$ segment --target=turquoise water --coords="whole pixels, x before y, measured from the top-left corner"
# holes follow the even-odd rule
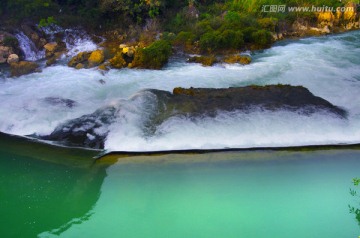
[[[139,237],[245,237],[249,238],[266,237],[305,237],[310,238],[325,237],[329,238],[356,237],[360,236],[360,229],[354,215],[349,212],[349,205],[357,207],[360,200],[350,195],[349,190],[352,186],[352,178],[359,176],[360,150],[337,150],[302,152],[273,152],[267,151],[214,153],[198,155],[172,155],[140,156],[121,158],[115,163],[110,162],[115,158],[95,161],[92,157],[96,152],[70,150],[27,142],[21,143],[15,140],[1,140],[0,153],[0,237],[122,237],[126,238]],[[25,146],[30,144],[32,149],[28,156],[21,154]],[[63,160],[56,156],[63,155]]]

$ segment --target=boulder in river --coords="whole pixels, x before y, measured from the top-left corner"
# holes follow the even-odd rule
[[[94,67],[99,65],[104,62],[105,59],[104,52],[103,50],[96,50],[94,51],[90,54],[90,55],[88,59],[89,67]]]
[[[100,109],[91,114],[82,116],[82,117],[71,120],[63,124],[58,126],[50,135],[39,137],[42,139],[60,142],[60,143],[65,145],[85,147],[89,148],[100,149],[104,148],[105,139],[108,133],[108,126],[115,120],[116,108],[112,107],[107,107],[109,108]]]
[[[28,74],[36,72],[39,70],[39,66],[37,63],[33,62],[23,61],[19,61],[21,62],[15,62],[10,64],[11,76],[14,77],[19,77],[19,76]]]
[[[77,56],[72,57],[70,61],[68,62],[68,66],[71,67],[77,67],[75,66],[81,63],[82,64],[88,63],[87,62],[91,54],[91,52],[81,52],[76,55]]]
[[[250,56],[246,55],[230,55],[232,56],[228,56],[224,58],[224,62],[230,64],[234,64],[236,63],[244,65],[250,64],[252,60]]]
[[[204,66],[211,66],[218,62],[215,56],[192,56],[194,57],[190,57],[187,62],[192,63],[201,63],[203,67]]]
[[[309,115],[320,112],[346,120],[347,113],[346,111],[319,97],[315,96],[307,89],[301,86],[279,85],[269,85],[267,86],[250,86],[234,88],[223,88],[219,89],[205,88],[175,88],[172,93],[167,91],[157,90],[146,90],[139,93],[151,93],[154,97],[154,109],[151,114],[144,119],[144,125],[140,125],[146,133],[154,133],[158,125],[175,116],[184,116],[192,118],[213,117],[223,112],[250,113],[255,110],[280,111],[284,110],[289,111],[293,111],[302,114]],[[105,140],[109,130],[109,126],[117,120],[118,111],[123,109],[111,106],[106,108],[100,109],[91,114],[86,115],[66,122],[56,128],[50,135],[39,137],[42,139],[54,141],[68,145],[100,149],[104,148]]]
[[[196,116],[213,116],[222,111],[242,111],[246,112],[258,108],[265,110],[276,111],[280,110],[295,111],[309,115],[320,111],[324,111],[338,117],[346,118],[347,114],[345,110],[333,105],[324,99],[315,96],[307,89],[301,86],[279,85],[258,86],[255,85],[243,87],[214,89],[208,88],[191,88],[187,89],[181,88],[174,88],[173,93],[157,90],[151,90],[156,94],[159,101],[159,105],[163,105],[160,111],[165,114]]]

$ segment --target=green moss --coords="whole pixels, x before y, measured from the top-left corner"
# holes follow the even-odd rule
[[[133,63],[132,62],[133,67],[143,68],[150,69],[161,69],[168,61],[168,60],[172,53],[172,49],[171,45],[168,41],[162,40],[158,40],[153,43],[149,46],[145,48],[141,48],[136,51],[135,57]]]

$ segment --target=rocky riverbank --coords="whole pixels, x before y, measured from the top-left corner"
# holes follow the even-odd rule
[[[172,55],[178,53],[196,54],[199,56],[189,57],[188,63],[200,63],[205,66],[210,66],[218,62],[246,64],[251,63],[251,57],[241,53],[250,50],[255,50],[269,47],[274,42],[285,39],[297,37],[317,36],[359,29],[359,15],[357,11],[357,4],[349,2],[344,7],[354,10],[330,12],[332,11],[314,13],[313,18],[308,18],[300,16],[293,20],[284,20],[273,18],[259,18],[256,24],[261,30],[245,28],[235,34],[231,29],[238,29],[236,24],[228,30],[222,32],[206,33],[199,38],[190,32],[180,32],[176,34],[163,31],[156,20],[151,20],[142,28],[138,28],[140,34],[130,36],[128,31],[111,30],[104,31],[98,30],[92,38],[99,44],[96,50],[81,52],[72,57],[66,54],[70,50],[64,40],[65,30],[53,25],[56,31],[50,30],[51,27],[40,27],[33,22],[24,22],[18,26],[8,27],[2,26],[0,30],[0,64],[8,64],[11,69],[11,76],[18,76],[39,71],[39,66],[25,61],[46,60],[46,66],[54,65],[65,56],[69,66],[77,69],[98,67],[100,70],[127,68],[161,69]],[[236,18],[236,14],[225,11],[222,15],[225,19],[223,23],[226,28],[229,23],[226,19],[231,17]],[[184,15],[200,23],[205,21],[196,20],[196,14]],[[37,56],[31,55],[27,52],[26,47],[30,47]],[[19,41],[23,38],[26,38],[28,46]],[[248,43],[246,39],[251,39]],[[260,39],[262,43],[256,41]],[[197,12],[196,8],[193,12]]]

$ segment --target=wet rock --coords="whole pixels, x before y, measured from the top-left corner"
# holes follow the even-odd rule
[[[49,135],[40,137],[42,139],[60,142],[65,145],[72,146],[78,146],[90,148],[100,149],[104,148],[105,139],[109,131],[108,127],[115,119],[115,115],[117,110],[113,107],[108,107],[110,108],[100,109],[93,113],[88,115],[85,115],[79,118],[68,121],[63,124],[59,126]]]
[[[135,51],[135,47],[126,47],[122,48],[122,53],[128,56],[129,57],[134,57]]]
[[[105,61],[105,54],[103,50],[94,50],[96,51],[81,52],[79,53],[75,56],[68,62],[68,66],[71,67],[73,67],[77,69],[82,68],[92,68],[97,66],[101,64]]]
[[[301,86],[279,85],[270,85],[266,86],[251,86],[235,88],[212,89],[208,88],[175,88],[172,93],[167,91],[157,90],[147,90],[142,93],[151,93],[153,102],[151,113],[144,122],[144,133],[151,135],[161,123],[174,116],[199,117],[213,117],[217,115],[221,112],[229,112],[248,113],[256,109],[274,111],[288,110],[307,115],[321,112],[326,113],[332,116],[346,119],[347,113],[346,111],[319,97],[314,96],[309,90]],[[116,121],[118,113],[121,108],[110,107],[97,110],[91,114],[82,116],[82,117],[68,121],[56,128],[50,135],[41,137],[41,139],[56,141],[66,145],[86,147],[100,149],[104,148],[105,139],[109,131],[109,126]]]
[[[11,47],[5,46],[0,46],[0,64],[2,63],[6,63],[9,56],[14,53]]]
[[[13,35],[7,32],[1,31],[0,32],[0,46],[7,47],[11,48],[12,53],[14,53],[20,56],[22,56],[22,51],[19,45],[19,42],[17,38]]]
[[[75,69],[81,69],[85,68],[84,64],[80,63],[78,63],[75,67]]]
[[[109,62],[111,66],[111,67],[119,69],[126,67],[127,67],[128,63],[125,60],[122,53],[118,52],[114,57],[109,60]]]
[[[224,58],[224,62],[230,64],[234,64],[236,63],[245,65],[250,64],[252,60],[250,56],[246,55],[231,55],[233,56],[228,56]]]
[[[35,25],[36,24],[29,23],[25,23],[21,25],[21,28],[24,34],[34,43],[37,48],[38,49],[42,49],[47,42],[44,35]]]
[[[104,71],[108,71],[109,70],[105,64],[101,64],[103,65],[99,65],[98,68],[100,70]]]
[[[97,51],[93,51],[90,55],[88,59],[89,67],[94,67],[99,65],[104,62],[105,57],[104,55],[104,51],[102,50],[95,50]]]
[[[85,64],[87,64],[87,62],[91,54],[91,52],[81,52],[76,55],[77,56],[72,57],[70,61],[68,62],[68,66],[71,67],[76,67],[79,63],[80,65],[80,63],[84,65]]]
[[[11,76],[14,77],[18,77],[22,75],[30,74],[31,73],[38,72],[39,70],[39,66],[37,63],[33,62],[23,61],[19,61],[21,62],[12,63],[10,64]]]
[[[8,64],[15,63],[19,62],[19,56],[16,54],[12,54],[8,56],[10,57],[7,58],[7,62]]]
[[[200,63],[204,66],[211,66],[218,62],[215,56],[195,56],[188,59],[189,64],[190,63]]]
[[[61,106],[71,108],[75,107],[77,104],[77,102],[73,100],[69,99],[60,98],[56,97],[46,97],[45,99],[44,97],[44,102],[45,102],[51,105],[56,106]]]
[[[241,111],[245,113],[257,109],[275,111],[284,110],[291,111],[295,111],[302,114],[310,115],[321,111],[340,118],[346,118],[347,112],[340,108],[319,97],[314,96],[309,90],[301,86],[279,85],[271,85],[267,86],[251,86],[235,88],[219,89],[195,88],[183,89],[185,88],[175,88],[172,93],[156,90],[151,90],[157,97],[159,102],[158,106],[159,114],[153,118],[153,124],[160,124],[169,117],[180,115],[189,117],[215,116],[222,111]]]
[[[50,58],[55,56],[59,57],[58,56],[66,52],[66,44],[63,42],[53,42],[49,43],[48,42],[45,46],[44,44],[46,58]]]

